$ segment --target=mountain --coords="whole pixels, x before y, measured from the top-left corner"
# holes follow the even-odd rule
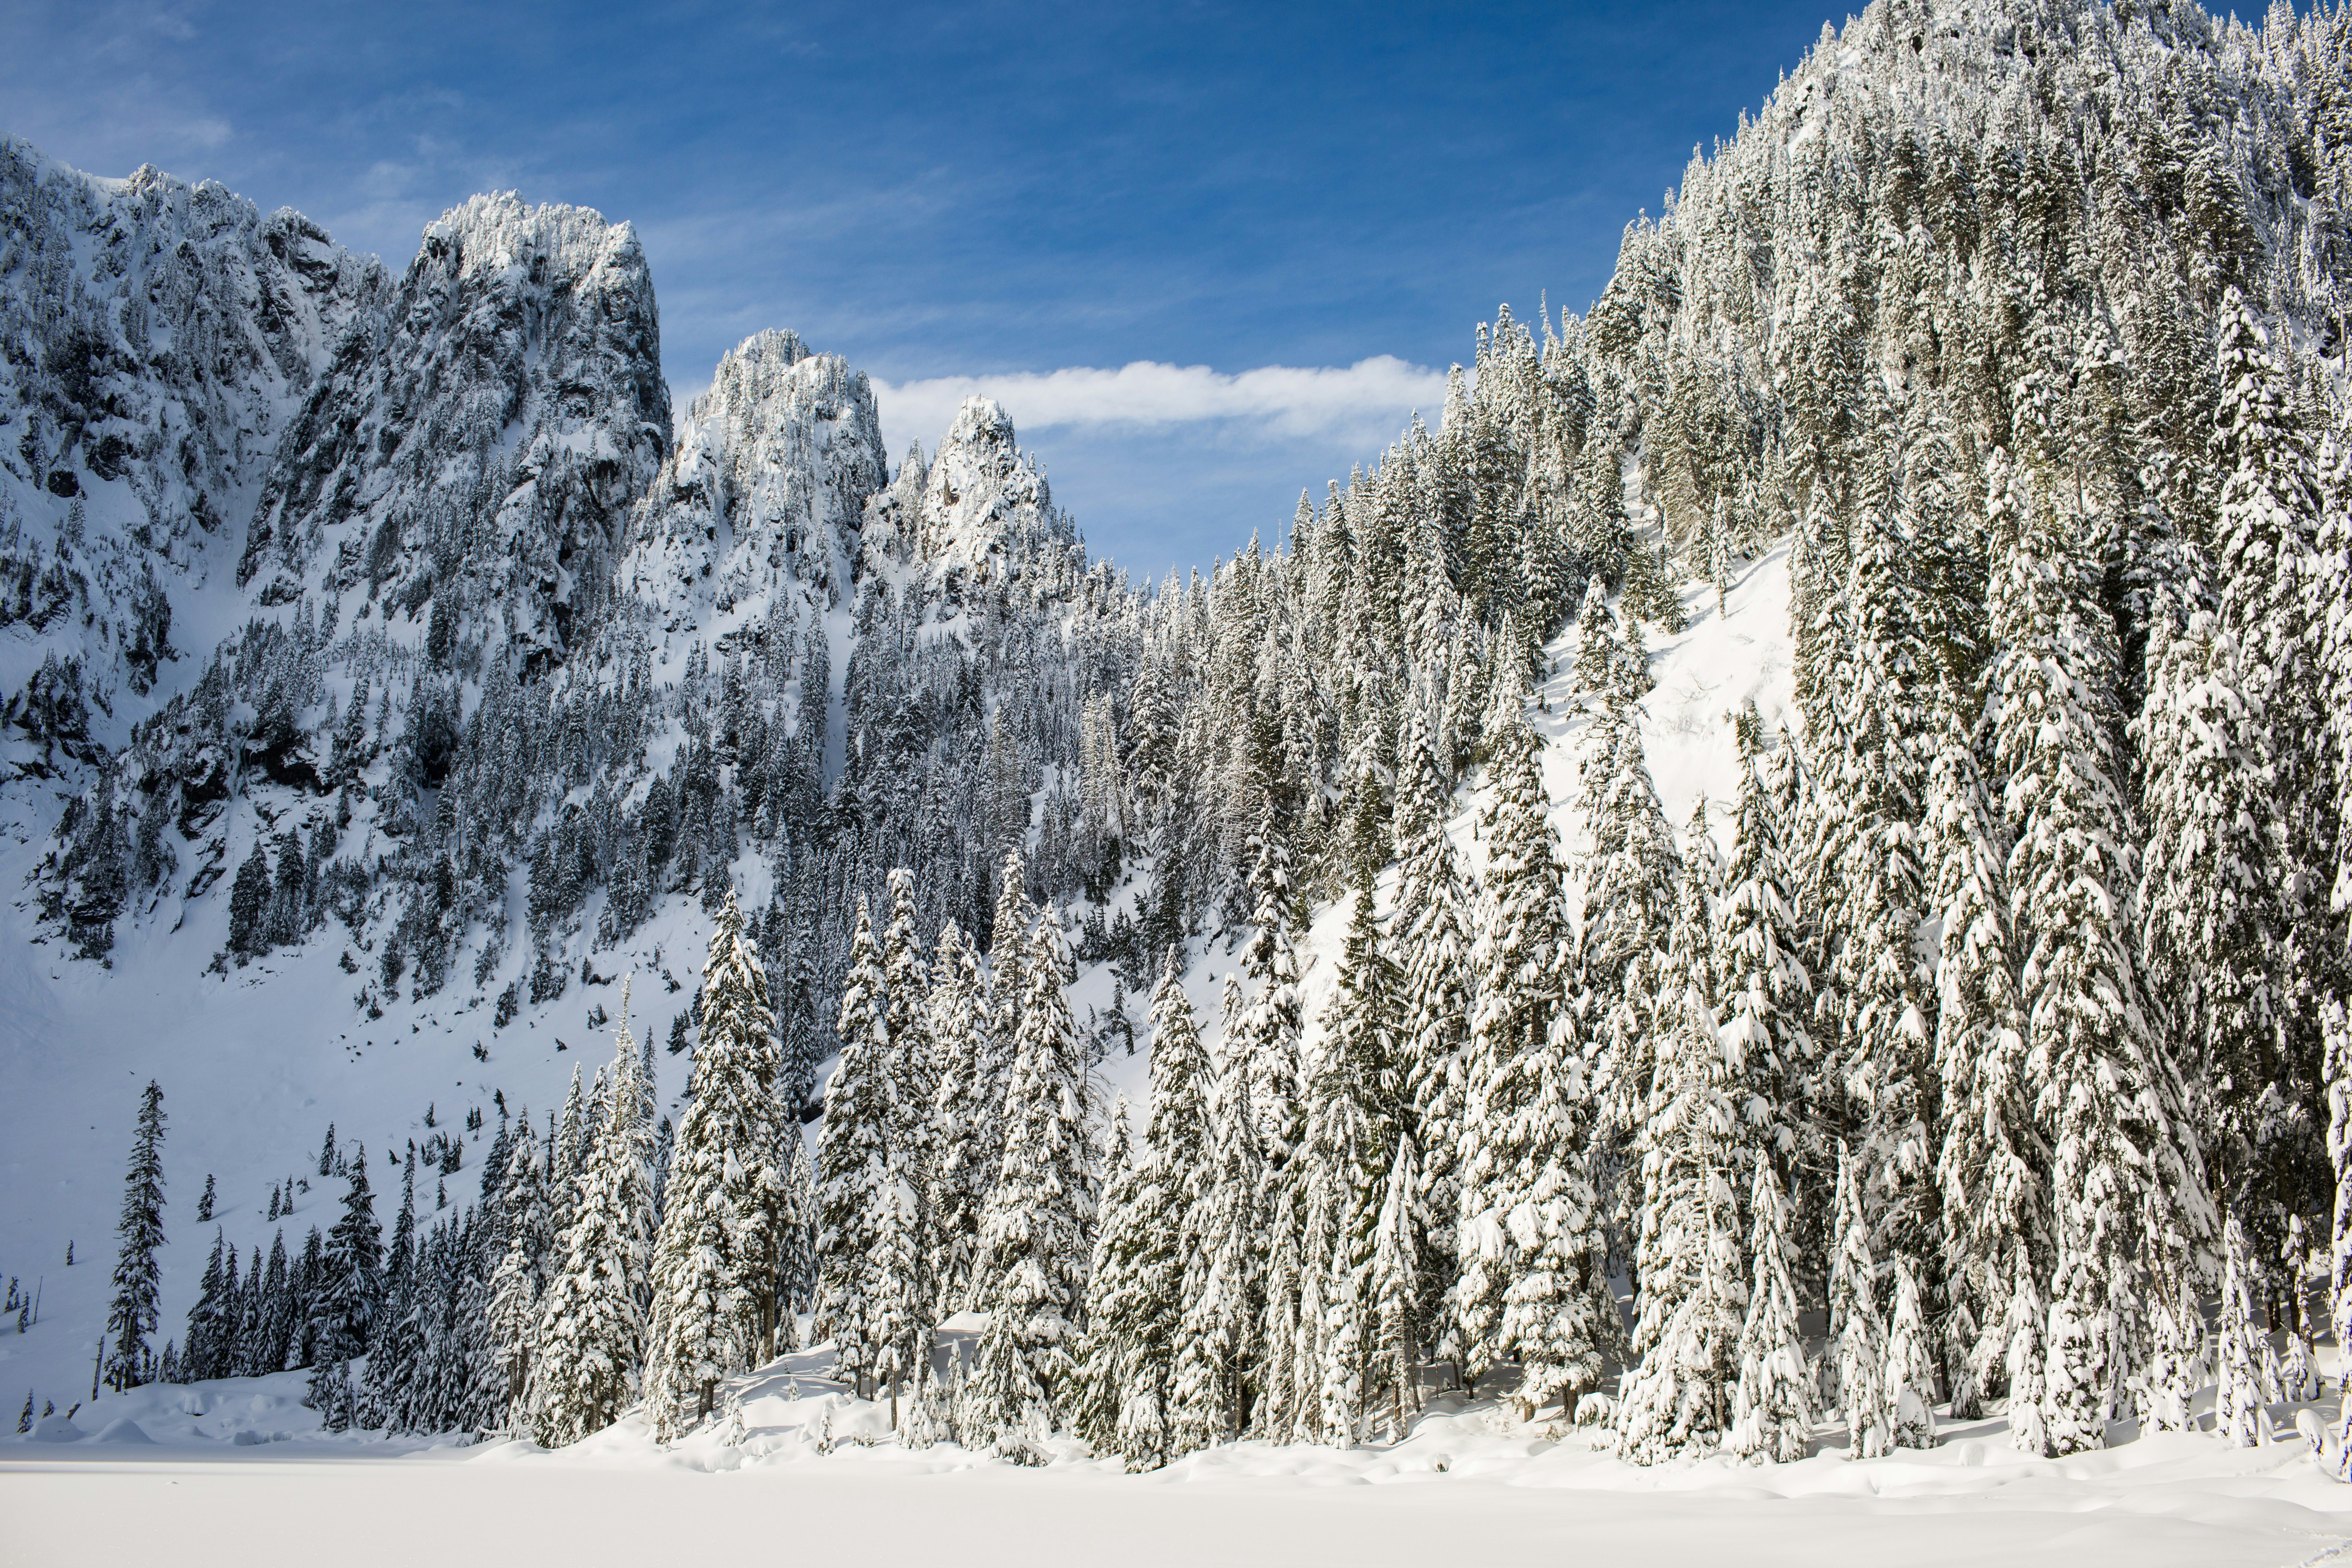
[[[1374,886],[1395,941],[1424,917],[1395,861],[1459,875],[1463,941],[1419,968],[1396,1119],[1433,1163],[1397,1245],[1423,1259],[1398,1319],[1470,1362],[1517,1360],[1549,1398],[1592,1387],[1590,1365],[1530,1338],[1510,1290],[1582,1276],[1500,1218],[1580,1148],[1619,1259],[1673,1194],[1643,1189],[1646,1150],[1663,1062],[1694,1096],[1739,1091],[1775,1141],[1722,1156],[1785,1184],[1805,1248],[1788,1289],[1817,1310],[1861,1268],[1909,1289],[1898,1394],[1933,1371],[1958,1398],[2021,1289],[2093,1290],[2143,1367],[2174,1280],[2210,1281],[2233,1213],[2263,1260],[2332,1228],[2327,1031],[2347,986],[2336,887],[2352,862],[2345,366],[2352,124],[2344,13],[2225,24],[2192,5],[1880,0],[1822,43],[1623,243],[1613,280],[1585,314],[1486,324],[1442,416],[1212,572],[1144,587],[1087,552],[1001,407],[979,399],[891,470],[865,377],[784,331],[748,339],[683,412],[668,405],[652,283],[633,234],[588,212],[481,196],[435,223],[397,283],[297,219],[152,174],[99,182],[6,146],[5,530],[17,587],[5,643],[18,953],[1,973],[10,1191],[0,1247],[44,1257],[102,1226],[137,1082],[188,1097],[173,1169],[233,1173],[234,1202],[259,1211],[325,1128],[429,1148],[443,1182],[478,1166],[509,1112],[563,1097],[562,1055],[612,1026],[625,978],[670,1097],[698,1047],[696,965],[731,892],[766,972],[784,1105],[815,1126],[857,932],[901,917],[923,952],[950,922],[997,966],[1005,853],[1022,853],[1014,892],[1066,912],[1092,1045],[1124,1046],[1172,947],[1208,1013],[1207,965],[1242,965],[1216,1037],[1276,1168],[1337,1169],[1307,1147],[1355,890]],[[1774,1042],[1727,1089],[1703,1059],[1694,996]],[[1290,927],[1314,927],[1304,1002],[1283,999]],[[77,1279],[58,1321],[92,1340],[100,1304]],[[1476,834],[1441,854],[1426,827],[1470,805]],[[1558,1123],[1479,1118],[1517,1094]],[[2109,1079],[2131,1116],[2084,1127]],[[1639,1255],[1636,1275],[1671,1283],[1688,1260]],[[174,1310],[194,1292],[184,1247],[166,1273]],[[2196,846],[2228,841],[2230,873],[2204,874]],[[1717,936],[1735,910],[1774,931]]]

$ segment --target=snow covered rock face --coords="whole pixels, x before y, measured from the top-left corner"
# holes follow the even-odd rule
[[[145,696],[171,651],[173,602],[205,583],[214,556],[234,540],[289,414],[312,386],[352,322],[379,304],[389,286],[379,264],[346,252],[307,219],[287,210],[267,216],[214,181],[192,185],[144,166],[126,180],[96,179],[53,162],[20,140],[0,138],[0,626],[29,630],[0,642],[0,689],[16,696],[14,763],[40,775],[89,754],[89,704],[110,718],[120,693]]]
[[[1072,520],[1054,508],[1049,485],[1033,458],[1020,452],[1012,422],[1003,407],[989,398],[969,397],[927,468],[914,454],[904,468],[919,474],[918,499],[909,510],[904,474],[885,500],[880,527],[873,528],[878,546],[887,541],[902,561],[910,557],[930,568],[939,596],[951,610],[971,590],[1002,584],[1031,545],[1076,541]]]
[[[604,606],[630,510],[650,483],[667,447],[669,411],[652,282],[634,230],[583,208],[527,205],[509,194],[478,196],[435,223],[390,303],[347,340],[283,441],[253,517],[236,574],[263,605],[290,602],[307,591],[332,600],[357,592],[411,622],[433,601],[437,641],[464,628],[499,635],[528,661],[558,659]]]
[[[747,340],[719,363],[710,390],[691,404],[677,425],[675,443],[643,504],[622,574],[630,593],[653,611],[663,631],[682,631],[760,599],[773,616],[783,604],[828,612],[845,596],[867,502],[888,479],[876,405],[867,378],[837,355],[814,353],[793,332],[771,331]]]

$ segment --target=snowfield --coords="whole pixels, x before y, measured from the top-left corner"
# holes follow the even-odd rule
[[[753,1562],[954,1562],[964,1565],[1431,1563],[1470,1554],[1496,1563],[2058,1564],[2302,1565],[2352,1552],[2352,1491],[2326,1479],[2294,1430],[2266,1448],[2227,1449],[2205,1435],[2129,1437],[2105,1452],[2058,1461],[2029,1460],[2010,1447],[2000,1418],[1948,1426],[1937,1449],[1852,1462],[1827,1428],[1806,1461],[1760,1468],[1721,1459],[1643,1470],[1590,1447],[1585,1436],[1499,1417],[1491,1403],[1435,1399],[1402,1444],[1345,1450],[1245,1442],[1196,1454],[1160,1472],[1132,1477],[1068,1444],[1055,1466],[1029,1470],[946,1445],[916,1452],[889,1436],[887,1406],[853,1399],[819,1373],[831,1357],[821,1346],[733,1384],[743,1413],[740,1434],[717,1422],[665,1449],[634,1418],[558,1453],[497,1438],[481,1446],[323,1433],[299,1402],[305,1374],[136,1390],[85,1406],[61,1441],[15,1440],[0,1447],[0,1508],[12,1562],[153,1562],[154,1530],[168,1521],[173,1563],[247,1565],[307,1558],[330,1540],[337,1564],[517,1563],[644,1563],[676,1555]],[[396,1521],[432,1519],[430,1546]]]

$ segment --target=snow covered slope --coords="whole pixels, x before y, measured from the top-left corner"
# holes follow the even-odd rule
[[[0,689],[15,699],[48,662],[37,692],[47,710],[32,723],[19,700],[7,759],[15,770],[54,770],[67,752],[117,743],[159,685],[173,686],[173,650],[207,649],[231,624],[222,601],[264,473],[291,417],[333,363],[352,326],[381,307],[390,285],[378,263],[346,252],[307,219],[287,209],[268,216],[214,181],[191,185],[144,165],[126,180],[100,179],[62,166],[16,138],[0,138],[0,340],[11,347],[0,359]]]
[[[915,803],[884,796],[908,771],[877,749],[848,756],[852,676],[882,709],[929,645],[987,658],[1008,625],[1027,640],[1075,581],[1083,549],[1000,407],[975,400],[927,462],[918,449],[892,483],[866,376],[787,331],[759,333],[720,361],[709,390],[671,423],[651,280],[632,232],[588,212],[485,195],[436,221],[397,283],[289,213],[267,220],[215,185],[89,179],[9,142],[0,322],[22,344],[0,398],[14,428],[0,486],[0,537],[22,544],[34,599],[0,633],[16,701],[0,929],[0,1268],[40,1296],[38,1323],[0,1322],[0,1374],[69,1397],[102,1325],[128,1092],[164,1084],[169,1200],[163,1341],[178,1334],[214,1228],[194,1219],[197,1194],[214,1177],[220,1228],[241,1256],[323,1220],[317,1149],[329,1124],[366,1149],[382,1190],[412,1141],[444,1151],[419,1205],[470,1203],[499,1110],[551,1112],[581,1062],[601,1063],[627,984],[635,1030],[659,1042],[663,1102],[683,1089],[693,999],[718,891],[767,911],[766,950],[849,906],[828,873],[834,788],[904,828]],[[812,975],[777,964],[799,1089],[826,1054]],[[885,624],[884,588],[932,621],[921,640]],[[1028,676],[1008,665],[997,705]]]

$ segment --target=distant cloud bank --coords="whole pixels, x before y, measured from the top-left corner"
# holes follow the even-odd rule
[[[1284,438],[1337,438],[1382,446],[1397,435],[1408,415],[1417,408],[1433,428],[1443,412],[1446,374],[1383,354],[1342,367],[1266,366],[1226,374],[1203,366],[1139,361],[1113,369],[1071,366],[1045,373],[927,378],[898,384],[873,382],[887,438],[894,447],[918,438],[929,447],[947,430],[964,398],[981,395],[999,401],[1024,436],[1038,428],[1102,426],[1135,428],[1244,421],[1260,432]]]

